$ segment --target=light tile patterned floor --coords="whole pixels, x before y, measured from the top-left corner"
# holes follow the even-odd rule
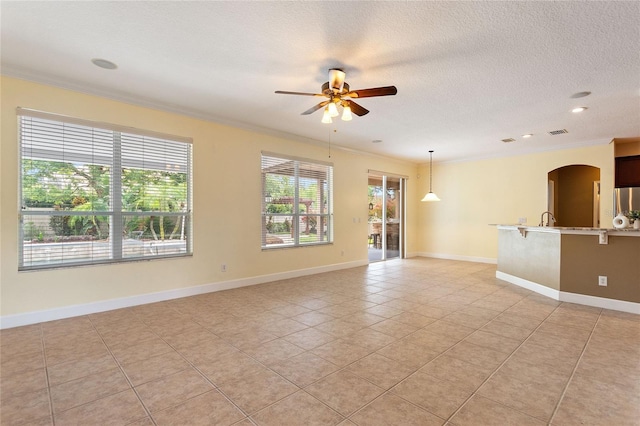
[[[228,425],[546,425],[640,425],[640,316],[554,301],[496,279],[494,265],[421,258],[378,263],[362,267],[6,330],[0,333],[1,357],[0,380],[2,425],[103,424],[126,425],[205,424]]]

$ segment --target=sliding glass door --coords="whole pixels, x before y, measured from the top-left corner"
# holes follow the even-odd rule
[[[368,180],[368,207],[369,211],[368,218],[368,261],[373,262],[396,258],[404,258],[404,198],[406,179],[402,177],[387,175],[383,173],[370,172]]]

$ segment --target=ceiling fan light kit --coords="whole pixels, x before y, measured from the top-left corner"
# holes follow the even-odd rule
[[[328,124],[332,123],[332,119],[329,107],[325,107],[323,115],[321,122],[323,123]]]
[[[343,107],[342,121],[351,121],[353,114],[360,116],[365,115],[370,111],[353,101],[354,98],[362,98],[395,95],[398,89],[394,86],[389,86],[365,89],[351,90],[349,84],[344,81],[346,74],[343,70],[337,68],[329,69],[329,80],[322,85],[322,93],[313,93],[282,91],[276,91],[275,94],[285,94],[309,96],[324,97],[328,99],[303,112],[302,115],[308,115],[320,109],[325,108],[321,123],[332,123],[332,117],[339,116],[338,106]]]
[[[339,116],[339,113],[337,108],[335,102],[331,102],[330,104],[329,102],[328,108],[327,106],[330,115],[332,118],[335,117]]]
[[[347,103],[346,100],[343,104],[343,111],[342,120],[345,121],[351,121],[352,119],[352,115],[351,108],[348,101]]]

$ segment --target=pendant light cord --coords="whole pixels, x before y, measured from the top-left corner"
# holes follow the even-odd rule
[[[431,150],[429,151],[430,155],[430,185],[429,192],[432,192],[432,156],[433,150]]]
[[[329,158],[331,158],[331,137],[332,133],[330,128],[329,135],[329,144],[328,148],[329,154]],[[333,133],[337,133],[337,129],[333,129]]]

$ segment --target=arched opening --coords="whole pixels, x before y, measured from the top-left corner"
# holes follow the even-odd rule
[[[554,170],[548,173],[548,210],[554,215],[556,220],[555,225],[565,227],[600,227],[600,168],[586,165],[568,165]]]

